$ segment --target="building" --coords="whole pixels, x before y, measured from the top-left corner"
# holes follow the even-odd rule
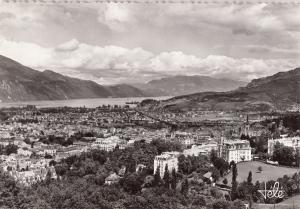
[[[247,115],[246,121],[241,128],[240,135],[249,136],[249,137],[252,136],[251,129],[250,130],[249,116]]]
[[[218,150],[218,144],[215,142],[211,142],[200,145],[194,145],[189,149],[185,149],[183,152],[184,155],[187,156],[194,156],[205,155],[209,155],[212,150]]]
[[[180,143],[185,146],[188,146],[193,144],[194,142],[194,140],[191,134],[187,132],[175,131],[177,132],[175,132],[171,134],[171,138],[172,140]]]
[[[121,144],[121,147],[123,150],[126,146],[126,141],[122,140],[117,136],[110,136],[112,137],[104,138],[97,138],[95,142],[92,144],[92,148],[108,151],[113,151],[117,146],[118,145],[120,146]]]
[[[252,159],[251,149],[249,141],[245,140],[221,140],[221,143],[219,147],[219,155],[228,162],[234,161],[235,162],[247,161],[251,161]]]
[[[115,173],[110,174],[105,180],[105,184],[107,185],[111,185],[116,184],[120,181],[120,176],[119,176]]]
[[[158,168],[159,166],[160,177],[163,178],[165,170],[166,165],[168,165],[168,169],[170,173],[171,173],[173,169],[178,170],[178,156],[181,154],[178,152],[165,152],[160,155],[156,156],[154,160],[154,174]]]
[[[295,151],[297,148],[300,149],[300,137],[289,137],[285,135],[280,135],[282,136],[278,139],[268,139],[268,153],[269,155],[273,155],[274,149],[275,144],[278,142],[281,144],[285,145],[283,146],[292,147]]]

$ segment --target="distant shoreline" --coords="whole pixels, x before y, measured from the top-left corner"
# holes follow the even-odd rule
[[[126,103],[131,102],[139,102],[145,99],[149,99],[164,100],[172,97],[170,96],[164,96],[162,97],[137,97],[115,98],[96,98],[80,99],[58,100],[51,100],[31,101],[9,102],[0,102],[0,108],[19,107],[24,107],[28,105],[34,105],[38,108],[49,107],[62,107],[66,106],[71,107],[84,107],[94,108],[103,105],[126,105]]]

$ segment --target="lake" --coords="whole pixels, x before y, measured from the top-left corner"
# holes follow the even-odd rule
[[[82,99],[60,100],[35,101],[10,102],[0,102],[0,108],[7,107],[20,107],[30,105],[34,105],[39,108],[46,107],[61,107],[65,106],[72,107],[84,107],[93,108],[97,107],[101,105],[125,105],[127,101],[128,102],[136,101],[139,102],[145,99],[149,99],[162,100],[172,98],[170,97],[164,96],[166,97],[139,97],[117,98],[102,98]]]

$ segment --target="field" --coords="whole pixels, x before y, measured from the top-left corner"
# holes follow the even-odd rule
[[[296,196],[290,198],[278,204],[281,205],[294,205],[292,204],[296,205],[300,207],[300,195],[296,195]]]
[[[275,206],[272,204],[256,204],[252,207],[255,209],[300,209],[300,205],[296,205],[295,203],[294,207],[292,203],[290,204],[284,204],[286,205],[280,204],[275,204]]]
[[[300,195],[296,195],[296,196],[290,198],[278,204],[275,204],[275,208],[273,204],[256,204],[254,205],[254,209],[286,209],[300,209]]]
[[[249,162],[237,163],[237,169],[238,173],[237,180],[239,182],[246,181],[250,170],[251,172],[252,170],[252,181],[254,184],[257,180],[261,182],[262,182],[270,180],[276,180],[281,177],[285,175],[291,176],[295,173],[300,171],[300,169],[295,168],[291,168],[275,166],[256,161],[253,161]],[[226,177],[228,181],[228,185],[230,186],[231,185],[232,173],[229,173]],[[260,165],[262,168],[262,172],[260,173],[257,172],[257,169]],[[222,182],[222,179],[220,179],[219,182]]]

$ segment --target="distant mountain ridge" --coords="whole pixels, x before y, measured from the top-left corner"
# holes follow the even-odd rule
[[[239,110],[244,111],[255,111],[259,110],[263,111],[272,110],[284,110],[300,102],[300,67],[290,71],[277,73],[271,76],[252,80],[247,86],[239,88],[235,90],[224,92],[206,92],[187,95],[179,96],[163,101],[159,103],[155,103],[155,107],[152,104],[151,108],[164,108],[171,110],[178,110],[183,111],[192,109],[205,110],[210,110],[233,111]]]
[[[74,78],[62,75],[58,73],[48,70],[42,72],[34,70],[6,57],[0,55],[0,99],[2,102],[23,101],[46,100],[62,100],[69,99],[92,98],[122,97],[138,97],[149,96],[142,91],[132,86],[128,85],[103,86],[91,81]]]
[[[206,76],[198,76],[200,75],[188,76],[178,75],[176,76],[168,77],[150,81],[145,84],[136,84],[135,86],[150,94],[157,96],[174,96],[183,95],[201,92],[212,91],[216,91],[216,92],[233,90],[239,87],[247,85],[245,82],[237,81],[229,79],[222,79],[214,78]]]

